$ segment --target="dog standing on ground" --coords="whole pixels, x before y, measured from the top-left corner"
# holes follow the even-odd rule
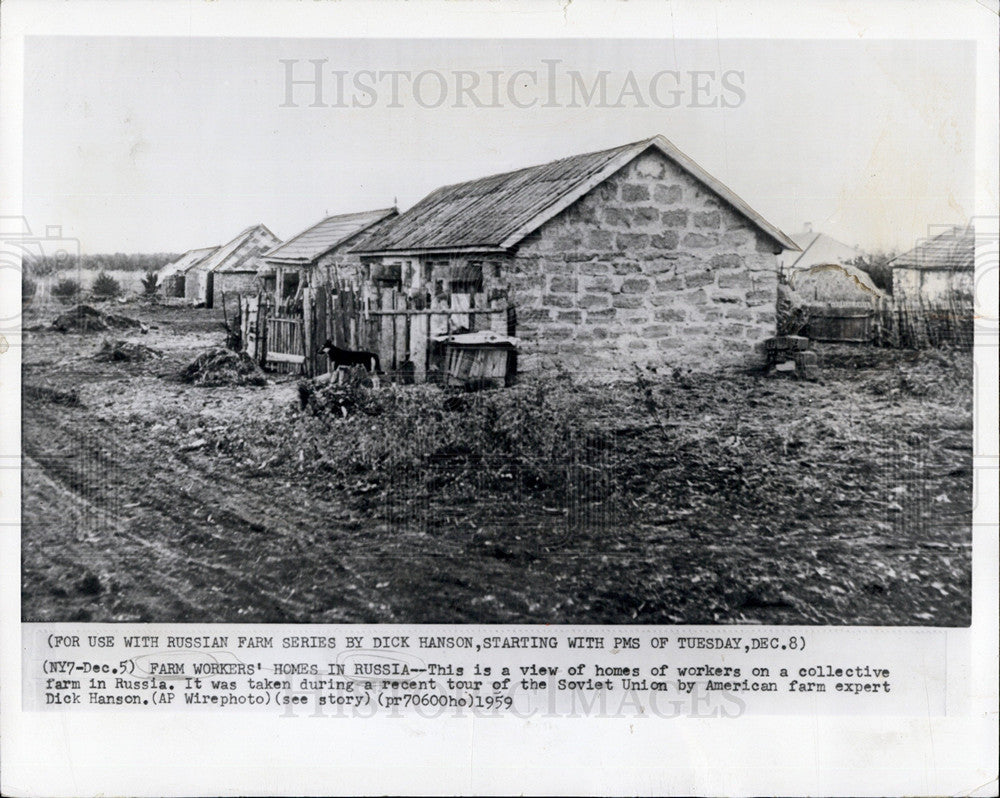
[[[359,365],[371,373],[381,374],[382,372],[378,355],[374,353],[365,351],[354,351],[338,347],[328,338],[319,350],[317,354],[326,354],[329,360],[331,371],[342,366],[348,367]]]

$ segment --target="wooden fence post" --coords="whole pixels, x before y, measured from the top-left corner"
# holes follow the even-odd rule
[[[314,374],[320,374],[328,371],[326,355],[315,354],[325,340],[327,327],[327,289],[321,285],[313,289],[315,293],[314,308],[315,321],[313,326],[311,351],[314,362]]]
[[[315,376],[315,352],[313,323],[314,319],[314,310],[313,306],[314,294],[313,289],[309,288],[304,290],[302,298],[302,307],[303,311],[302,326],[303,361],[302,366],[304,375],[308,377]]]
[[[269,305],[263,296],[258,306],[257,318],[258,338],[258,358],[259,362],[262,366],[266,364],[267,348],[269,344],[267,332],[267,322]]]

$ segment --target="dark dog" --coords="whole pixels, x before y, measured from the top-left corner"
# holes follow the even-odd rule
[[[378,355],[372,352],[347,350],[336,346],[331,340],[327,339],[323,345],[316,354],[327,354],[330,364],[331,370],[344,366],[348,367],[359,365],[363,367],[369,372],[382,373]]]

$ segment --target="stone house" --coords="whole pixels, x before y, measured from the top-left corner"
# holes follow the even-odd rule
[[[505,298],[516,310],[516,335],[522,340],[519,367],[523,372],[557,366],[580,372],[601,372],[639,365],[708,368],[745,364],[760,355],[762,340],[774,335],[778,252],[797,248],[793,241],[662,136],[438,189],[356,247],[371,281],[387,274],[402,290],[448,301],[455,310]]]
[[[974,299],[975,253],[975,233],[973,225],[965,227],[953,227],[922,242],[917,247],[891,260],[894,299],[905,302],[924,303],[931,305],[950,305],[971,310]]]
[[[395,207],[357,213],[329,216],[295,236],[264,253],[258,273],[264,282],[265,289],[274,292],[275,302],[279,305],[296,295],[301,287],[358,283],[361,260],[350,249],[367,234],[375,231],[384,223],[398,214]]]
[[[213,307],[221,303],[222,294],[256,293],[258,279],[254,259],[263,252],[281,242],[265,225],[259,224],[247,228],[230,241],[218,248],[208,256],[186,269],[184,297],[193,304]]]
[[[186,272],[204,261],[218,250],[218,246],[209,247],[189,250],[175,261],[161,268],[158,273],[157,285],[159,291],[164,297],[175,298],[183,298],[185,294]]]

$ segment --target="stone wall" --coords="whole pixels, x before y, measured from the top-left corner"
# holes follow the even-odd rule
[[[658,153],[646,152],[523,241],[507,263],[512,299],[518,310],[518,336],[523,342],[519,364],[525,372],[558,364],[576,371],[620,370],[634,365],[702,369],[750,365],[763,359],[762,341],[775,333],[777,245],[680,168]]]
[[[194,268],[188,270],[185,275],[185,285],[184,296],[187,301],[197,304],[205,302],[208,298],[207,293],[208,273],[204,270]]]
[[[222,307],[222,295],[226,295],[227,307],[232,310],[237,295],[256,295],[264,285],[255,272],[215,272],[213,276],[213,305],[217,308]]]

